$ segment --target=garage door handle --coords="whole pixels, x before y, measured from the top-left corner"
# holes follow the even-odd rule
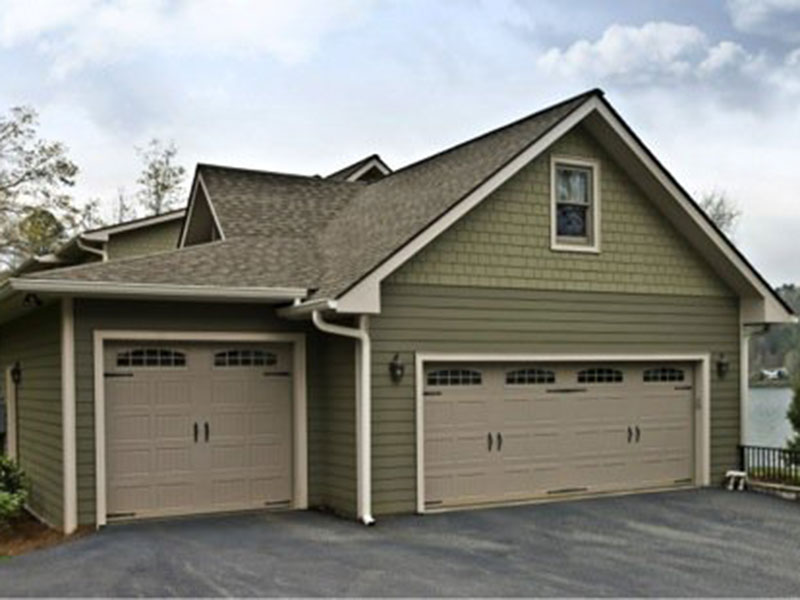
[[[492,449],[493,444],[493,440],[491,432],[490,432],[488,433],[487,434],[487,441],[488,451],[490,452]]]
[[[194,442],[197,443],[198,442],[199,430],[197,422],[195,422],[193,428],[194,438]]]
[[[640,441],[641,433],[639,426],[637,426],[635,427],[636,433],[636,438],[635,440],[637,444]]]
[[[497,434],[497,451],[501,451],[502,450],[503,438],[502,434],[499,431]]]
[[[627,439],[628,443],[631,443],[633,434],[632,428],[629,425],[627,428]]]
[[[205,421],[204,426],[205,442],[209,441],[210,434],[210,430],[209,423]]]

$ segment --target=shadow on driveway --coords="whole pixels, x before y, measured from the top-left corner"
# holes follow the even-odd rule
[[[666,493],[418,516],[385,517],[372,529],[317,512],[269,513],[111,526],[94,535],[43,551],[0,562],[0,596],[589,596],[797,596],[800,592],[800,505],[764,495],[705,490]]]

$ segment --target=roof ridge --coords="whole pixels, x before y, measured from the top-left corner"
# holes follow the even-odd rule
[[[500,126],[459,143],[397,169],[375,183],[379,183],[390,179],[397,174],[433,160],[451,152],[500,132],[511,128],[531,119],[539,117],[543,114],[562,107],[583,98],[587,99],[592,96],[604,96],[603,90],[599,88],[593,88],[591,89],[524,116],[504,125]]]
[[[260,175],[274,176],[299,179],[309,181],[316,181],[323,182],[327,181],[335,183],[344,183],[348,184],[357,182],[350,182],[343,180],[329,180],[319,175],[307,175],[266,170],[215,164],[210,163],[198,162],[195,169],[199,171],[202,169],[210,169],[230,171],[235,171]]]
[[[337,170],[324,177],[326,179],[330,179],[347,172],[368,162],[371,160],[376,159],[382,162],[384,162],[380,157],[378,153],[374,153],[361,159],[353,162],[344,167]]]

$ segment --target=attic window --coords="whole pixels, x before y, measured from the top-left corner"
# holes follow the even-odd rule
[[[551,162],[551,249],[556,250],[599,252],[599,163],[593,160],[558,157],[553,156]]]

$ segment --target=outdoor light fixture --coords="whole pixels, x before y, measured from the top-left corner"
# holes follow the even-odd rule
[[[402,380],[404,373],[405,368],[399,357],[399,354],[395,354],[392,360],[389,364],[389,371],[392,382],[398,383]]]
[[[23,306],[31,308],[37,308],[42,306],[42,302],[40,298],[34,293],[29,293],[24,296],[23,302]]]
[[[16,361],[13,366],[10,373],[13,384],[16,386],[20,385],[22,377],[21,365],[19,361]]]
[[[716,362],[717,374],[720,379],[723,379],[727,374],[730,368],[730,362],[724,353],[717,354]]]

